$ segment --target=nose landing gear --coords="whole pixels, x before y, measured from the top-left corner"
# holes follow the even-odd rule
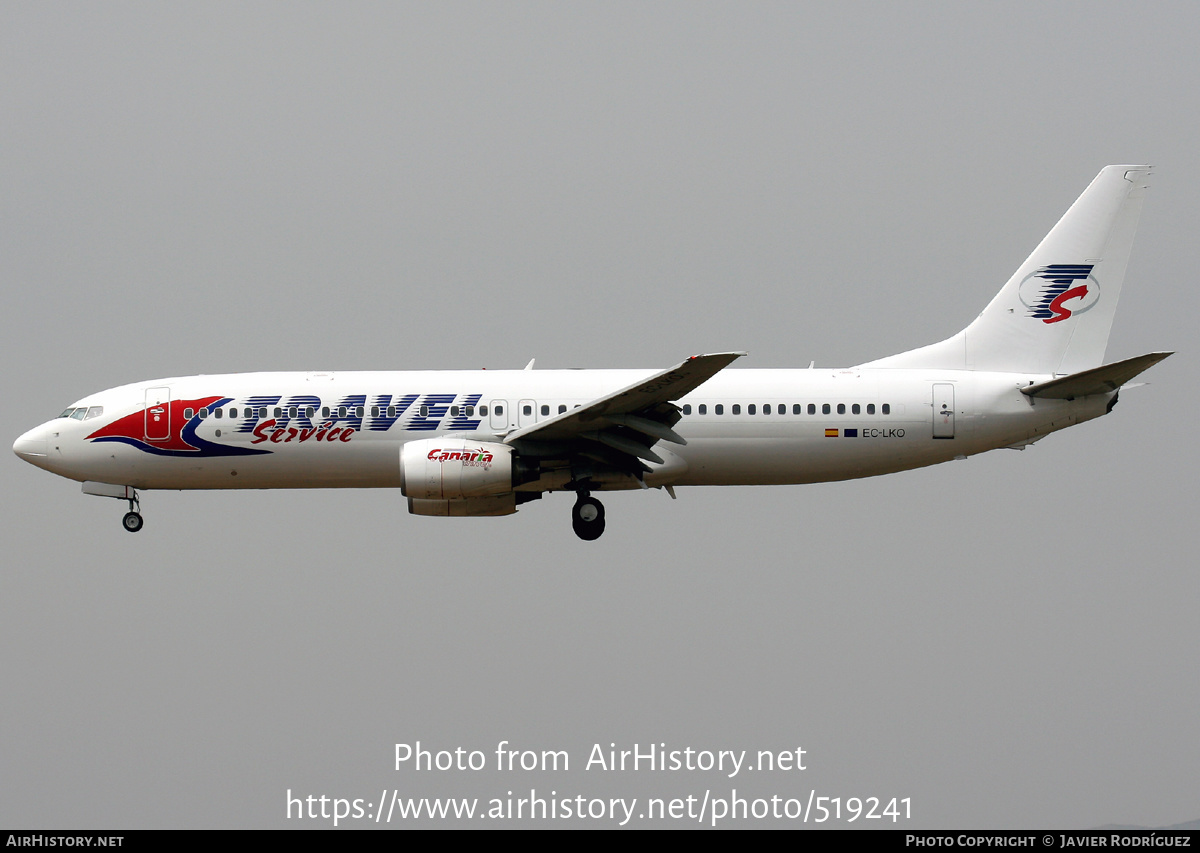
[[[586,541],[593,541],[601,536],[605,528],[605,517],[604,508],[601,502],[593,498],[586,492],[580,492],[575,504],[572,509],[572,526],[575,533],[578,537]]]
[[[125,530],[132,533],[139,532],[143,526],[143,519],[140,513],[140,504],[138,492],[135,487],[127,485],[118,485],[99,482],[85,481],[82,485],[82,490],[84,494],[113,498],[128,501],[129,511],[123,516],[122,525]]]
[[[127,531],[133,533],[139,532],[142,528],[144,523],[142,515],[140,513],[140,503],[136,490],[132,490],[132,495],[129,499],[129,511],[123,516],[122,523],[123,528]]]

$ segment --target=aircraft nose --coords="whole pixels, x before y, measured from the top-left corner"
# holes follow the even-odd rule
[[[48,454],[48,444],[44,425],[30,430],[19,437],[13,444],[13,452],[20,457],[35,464],[45,459]]]

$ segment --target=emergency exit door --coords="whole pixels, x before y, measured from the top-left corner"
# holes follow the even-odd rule
[[[506,400],[492,400],[490,404],[490,425],[493,430],[498,431],[503,431],[507,429],[509,425]]]

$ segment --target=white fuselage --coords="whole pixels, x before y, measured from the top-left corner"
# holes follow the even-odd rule
[[[866,477],[926,466],[1002,447],[1024,447],[1048,433],[1107,413],[1123,385],[1171,353],[1156,352],[1104,364],[1106,348],[1151,168],[1119,164],[1105,167],[967,328],[944,340],[844,370],[728,369],[745,352],[701,353],[663,370],[458,371],[240,374],[165,379],[129,385],[91,396],[17,439],[13,451],[34,465],[82,482],[85,493],[130,501],[122,525],[132,533],[142,529],[138,489],[399,487],[415,515],[470,517],[507,515],[546,492],[573,491],[572,528],[581,540],[596,540],[605,528],[604,508],[593,491],[699,485],[799,484]]]
[[[445,371],[233,374],[164,379],[128,385],[91,395],[72,407],[104,410],[100,415],[55,418],[21,436],[14,448],[31,463],[71,479],[152,489],[400,487],[400,449],[406,441],[452,436],[492,442],[656,373],[652,370]],[[654,449],[666,459],[644,478],[647,486],[811,483],[871,476],[939,463],[1000,447],[1023,446],[1049,432],[1104,414],[1113,395],[1092,395],[1076,401],[1028,398],[1018,390],[1047,376],[950,370],[853,368],[834,370],[758,369],[724,370],[678,401],[685,414],[674,428],[687,445],[660,443]],[[526,490],[555,490],[557,483],[530,483]],[[600,485],[600,489],[637,487],[629,481]]]

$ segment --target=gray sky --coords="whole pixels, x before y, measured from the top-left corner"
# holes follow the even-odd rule
[[[120,506],[6,456],[0,618],[0,826],[73,828],[320,826],[285,819],[285,792],[376,800],[384,788],[419,796],[502,797],[506,791],[634,797],[703,795],[911,797],[914,828],[1090,827],[1111,822],[1162,825],[1200,818],[1194,479],[1196,259],[1199,16],[1193,3],[751,4],[74,4],[9,2],[0,6],[0,264],[7,300],[0,321],[8,441],[89,392],[151,377],[256,370],[518,367],[665,367],[695,352],[748,349],[744,367],[845,366],[941,339],[968,323],[1104,164],[1150,162],[1157,166],[1108,351],[1111,359],[1176,348],[1108,417],[1051,437],[1023,454],[1003,451],[921,471],[843,484],[611,494],[606,536],[589,545],[570,533],[568,496],[551,496],[504,520],[411,518],[398,491],[146,493],[144,533],[123,533]],[[592,743],[707,749],[806,749],[803,773],[602,773],[582,770]],[[393,743],[418,741],[438,749],[567,749],[570,773],[394,772]]]

